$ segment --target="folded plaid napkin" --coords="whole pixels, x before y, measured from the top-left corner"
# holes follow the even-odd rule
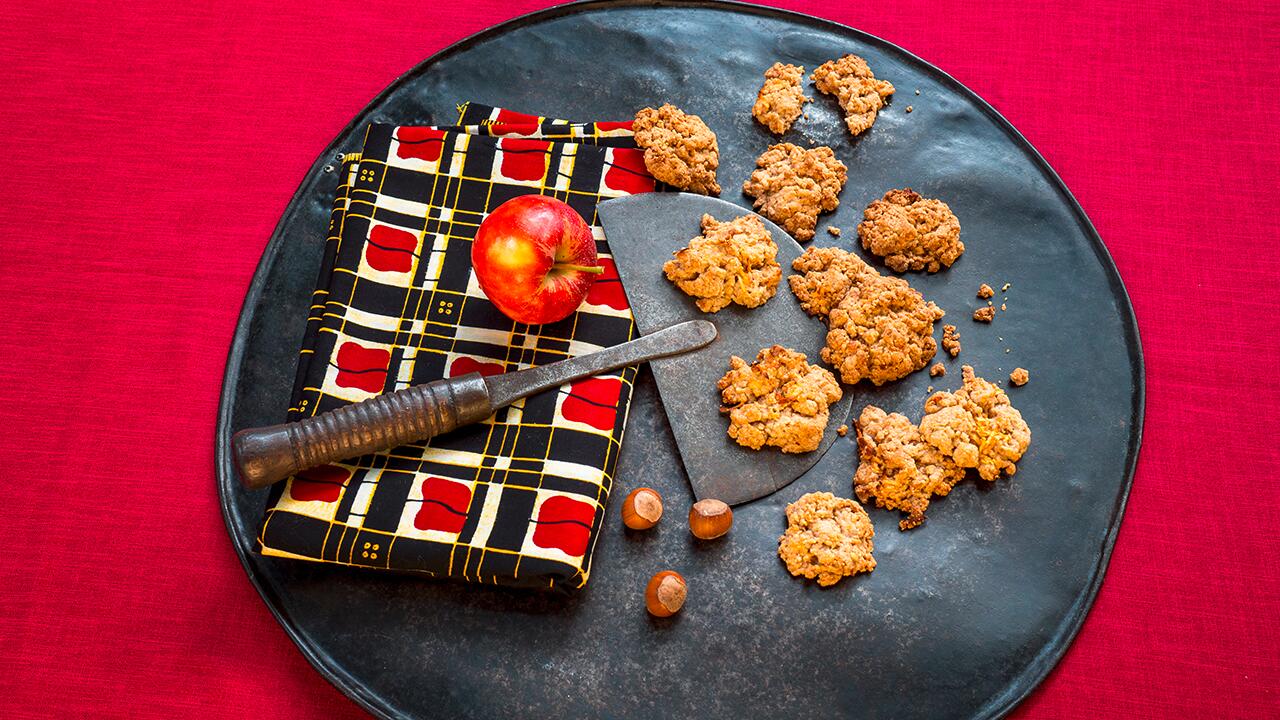
[[[598,201],[655,189],[626,123],[573,123],[469,103],[461,107],[456,127],[370,125],[362,151],[344,158],[327,241],[301,351],[290,412],[294,420],[408,386],[469,372],[499,373],[552,362],[623,342],[634,336],[632,317],[594,212]],[[580,588],[586,581],[620,445],[636,369],[629,368],[526,398],[482,423],[417,444],[311,470],[277,486],[271,494],[259,539],[262,554],[516,586]],[[592,226],[604,270],[578,311],[564,321],[539,327],[516,323],[500,313],[481,293],[470,266],[471,240],[486,214],[510,198],[535,192],[570,203]]]

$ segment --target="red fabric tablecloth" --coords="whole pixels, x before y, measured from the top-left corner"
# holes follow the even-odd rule
[[[309,164],[355,112],[400,73],[450,42],[546,3],[541,0],[443,2],[185,3],[147,1],[10,3],[0,9],[0,114],[8,186],[0,199],[0,284],[7,309],[0,339],[0,445],[7,549],[0,554],[0,717],[359,717],[362,713],[310,668],[248,584],[224,531],[213,480],[213,428],[224,359],[240,304],[266,239]],[[1042,151],[1083,205],[1115,257],[1137,310],[1149,372],[1146,437],[1127,513],[1099,600],[1062,664],[1017,712],[1016,717],[1274,717],[1280,710],[1280,403],[1276,346],[1280,336],[1280,234],[1277,150],[1280,107],[1280,6],[1266,0],[1061,2],[1041,9],[1011,0],[873,0],[864,3],[786,2],[785,6],[849,24],[898,43],[943,68],[992,103]]]

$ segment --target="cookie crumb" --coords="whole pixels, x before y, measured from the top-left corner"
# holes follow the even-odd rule
[[[843,437],[847,436],[848,428],[847,424],[843,424],[837,428],[837,432],[838,436]]]
[[[988,323],[992,322],[994,315],[994,308],[988,306],[986,307],[975,310],[972,317],[974,321]]]
[[[954,359],[961,351],[960,335],[955,325],[944,325],[943,331],[942,346]]]
[[[908,105],[905,109],[905,113],[909,113],[913,112],[913,106]]]
[[[921,93],[919,89],[915,90],[915,95],[919,96]]]
[[[1011,283],[1005,283],[1002,288],[1002,292],[1007,292],[1010,287],[1011,287]]]
[[[940,362],[935,364],[930,368],[929,373],[931,377],[944,376],[946,373],[946,367]]]
[[[831,235],[835,237],[840,237],[842,232],[841,228],[834,226],[827,226],[827,232]]]
[[[1002,311],[1003,312],[1007,310],[1007,306],[1004,302],[1000,307],[1000,311]]]
[[[982,283],[977,292],[977,297],[981,299],[987,299],[994,296],[994,290],[987,283]]]
[[[1021,386],[1026,384],[1029,380],[1029,373],[1025,368],[1017,367],[1010,374],[1010,382],[1015,386]]]
[[[928,386],[927,387],[927,392],[928,392],[932,393],[934,390],[934,386],[930,385]]]

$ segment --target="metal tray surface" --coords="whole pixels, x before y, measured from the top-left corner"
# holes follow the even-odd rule
[[[317,159],[281,219],[253,278],[229,355],[216,436],[218,490],[229,533],[251,580],[285,630],[320,672],[363,707],[383,718],[604,717],[633,718],[710,717],[988,718],[1002,716],[1033,689],[1065,651],[1097,593],[1120,523],[1140,445],[1144,392],[1143,358],[1131,305],[1110,256],[1078,204],[1038,153],[990,106],[941,71],[894,45],[841,25],[785,11],[722,2],[656,3],[623,0],[562,5],[496,26],[429,57],[379,95]],[[898,92],[871,130],[853,141],[830,97],[818,95],[787,141],[831,145],[851,171],[838,211],[823,221],[844,228],[838,240],[820,230],[816,243],[853,247],[862,209],[889,188],[906,186],[947,201],[961,219],[967,252],[950,270],[907,278],[962,330],[964,350],[943,379],[920,373],[881,388],[853,387],[853,414],[870,402],[918,419],[929,386],[956,388],[961,362],[1002,383],[1015,365],[1030,368],[1032,381],[1010,393],[1034,432],[1017,476],[991,484],[968,480],[930,506],[925,526],[899,533],[897,513],[873,508],[878,569],[826,590],[790,576],[775,554],[785,504],[812,490],[849,496],[857,449],[852,435],[839,439],[808,474],[776,494],[737,508],[731,535],[707,544],[692,539],[683,520],[691,496],[651,374],[641,372],[618,468],[615,499],[642,483],[660,489],[668,515],[653,531],[629,534],[611,511],[597,548],[592,580],[582,593],[566,596],[443,583],[258,556],[254,545],[266,495],[240,489],[229,461],[228,440],[236,429],[282,421],[337,178],[325,169],[339,153],[358,150],[367,122],[451,123],[457,102],[470,100],[574,119],[623,119],[644,105],[669,101],[701,115],[720,136],[722,198],[749,207],[739,190],[758,155],[774,140],[748,112],[765,69],[776,60],[814,66],[848,51],[862,55]],[[690,599],[681,615],[658,621],[644,612],[642,593],[649,575],[665,567],[679,570],[690,582]],[[979,283],[1008,284],[1008,309],[989,327],[969,320]]]

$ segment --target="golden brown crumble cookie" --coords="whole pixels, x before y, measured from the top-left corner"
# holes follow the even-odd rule
[[[931,377],[945,376],[946,372],[946,368],[943,363],[939,362],[930,367],[929,373]]]
[[[820,357],[838,371],[843,382],[851,384],[867,379],[877,385],[901,378],[926,366],[936,353],[936,343],[932,336],[934,323],[945,313],[933,303],[926,300],[903,280],[876,275],[864,275],[858,277],[845,296],[828,314],[828,335]]]
[[[776,63],[764,73],[765,81],[752,108],[752,113],[756,120],[776,134],[785,134],[795,121],[802,114],[803,104],[812,100],[804,95],[802,85],[804,70],[802,66]]]
[[[1031,437],[1029,428],[1018,410],[1011,405],[1007,394],[996,385],[975,376],[972,366],[962,367],[963,386],[954,392],[938,392],[927,399],[919,430],[923,438],[962,467],[976,468],[983,479],[995,480],[1003,471],[1012,476],[1016,471],[1016,461],[1020,459],[1029,445]]]
[[[721,410],[729,414],[729,436],[741,445],[756,450],[767,444],[788,453],[810,452],[819,446],[829,419],[829,405],[842,398],[842,392],[834,376],[826,369],[808,363],[804,354],[775,345],[761,350],[751,365],[735,355],[731,359],[731,368],[717,383],[724,405]]]
[[[828,492],[808,493],[786,507],[788,528],[780,538],[778,553],[792,575],[815,579],[823,587],[834,585],[844,577],[875,570],[876,564],[874,557],[874,528],[865,510],[855,500],[839,498]]]
[[[972,317],[974,321],[987,323],[991,323],[993,320],[995,315],[995,311],[994,307],[989,306],[978,309],[974,311]]]
[[[720,189],[716,176],[719,160],[717,137],[699,116],[685,113],[674,105],[664,104],[657,110],[647,107],[637,112],[633,126],[635,141],[644,151],[644,161],[647,169],[656,179],[683,190],[709,195],[719,195]]]
[[[985,283],[982,283],[977,292],[977,297],[981,299],[988,299],[994,296],[995,292],[991,286]]]
[[[864,249],[884,258],[887,266],[898,272],[925,270],[935,272],[952,265],[966,249],[960,239],[961,228],[958,220],[946,203],[936,199],[924,198],[909,188],[889,190],[881,199],[871,202],[864,212],[864,219],[857,228]]]
[[[960,340],[960,335],[955,325],[944,325],[942,343],[943,348],[954,358],[960,353],[962,348]]]
[[[1010,382],[1015,386],[1021,386],[1026,384],[1029,380],[1029,372],[1025,369],[1017,366],[1010,374]]]
[[[835,157],[830,147],[822,146],[806,150],[789,142],[772,146],[756,159],[757,168],[743,186],[744,192],[755,198],[754,207],[764,215],[784,228],[798,241],[813,239],[819,213],[834,211],[839,203],[838,197],[847,179],[847,167]]]
[[[847,54],[838,60],[828,61],[815,70],[812,77],[818,90],[827,94],[834,95],[845,113],[847,127],[853,136],[857,136],[872,126],[886,99],[894,93],[894,86],[887,81],[877,80],[865,60],[856,55]]]
[[[696,298],[697,307],[704,312],[716,312],[733,302],[750,308],[759,307],[775,294],[781,275],[781,268],[776,259],[778,248],[761,219],[754,215],[745,215],[726,222],[718,221],[710,215],[704,215],[701,221],[702,235],[693,239],[662,266],[666,276],[684,292]]]
[[[865,273],[875,275],[879,274],[855,254],[834,247],[820,248],[809,247],[792,262],[792,269],[803,274],[789,276],[789,285],[805,311],[810,314],[825,318],[830,311],[845,295],[853,284],[855,278]]]
[[[926,442],[917,427],[901,414],[889,413],[875,406],[866,406],[855,424],[859,448],[859,463],[854,480],[855,491],[859,500],[865,503],[873,499],[879,507],[906,512],[908,516],[900,520],[899,529],[907,530],[920,525],[925,519],[924,514],[933,495],[945,496],[964,476],[964,470],[948,457]]]

